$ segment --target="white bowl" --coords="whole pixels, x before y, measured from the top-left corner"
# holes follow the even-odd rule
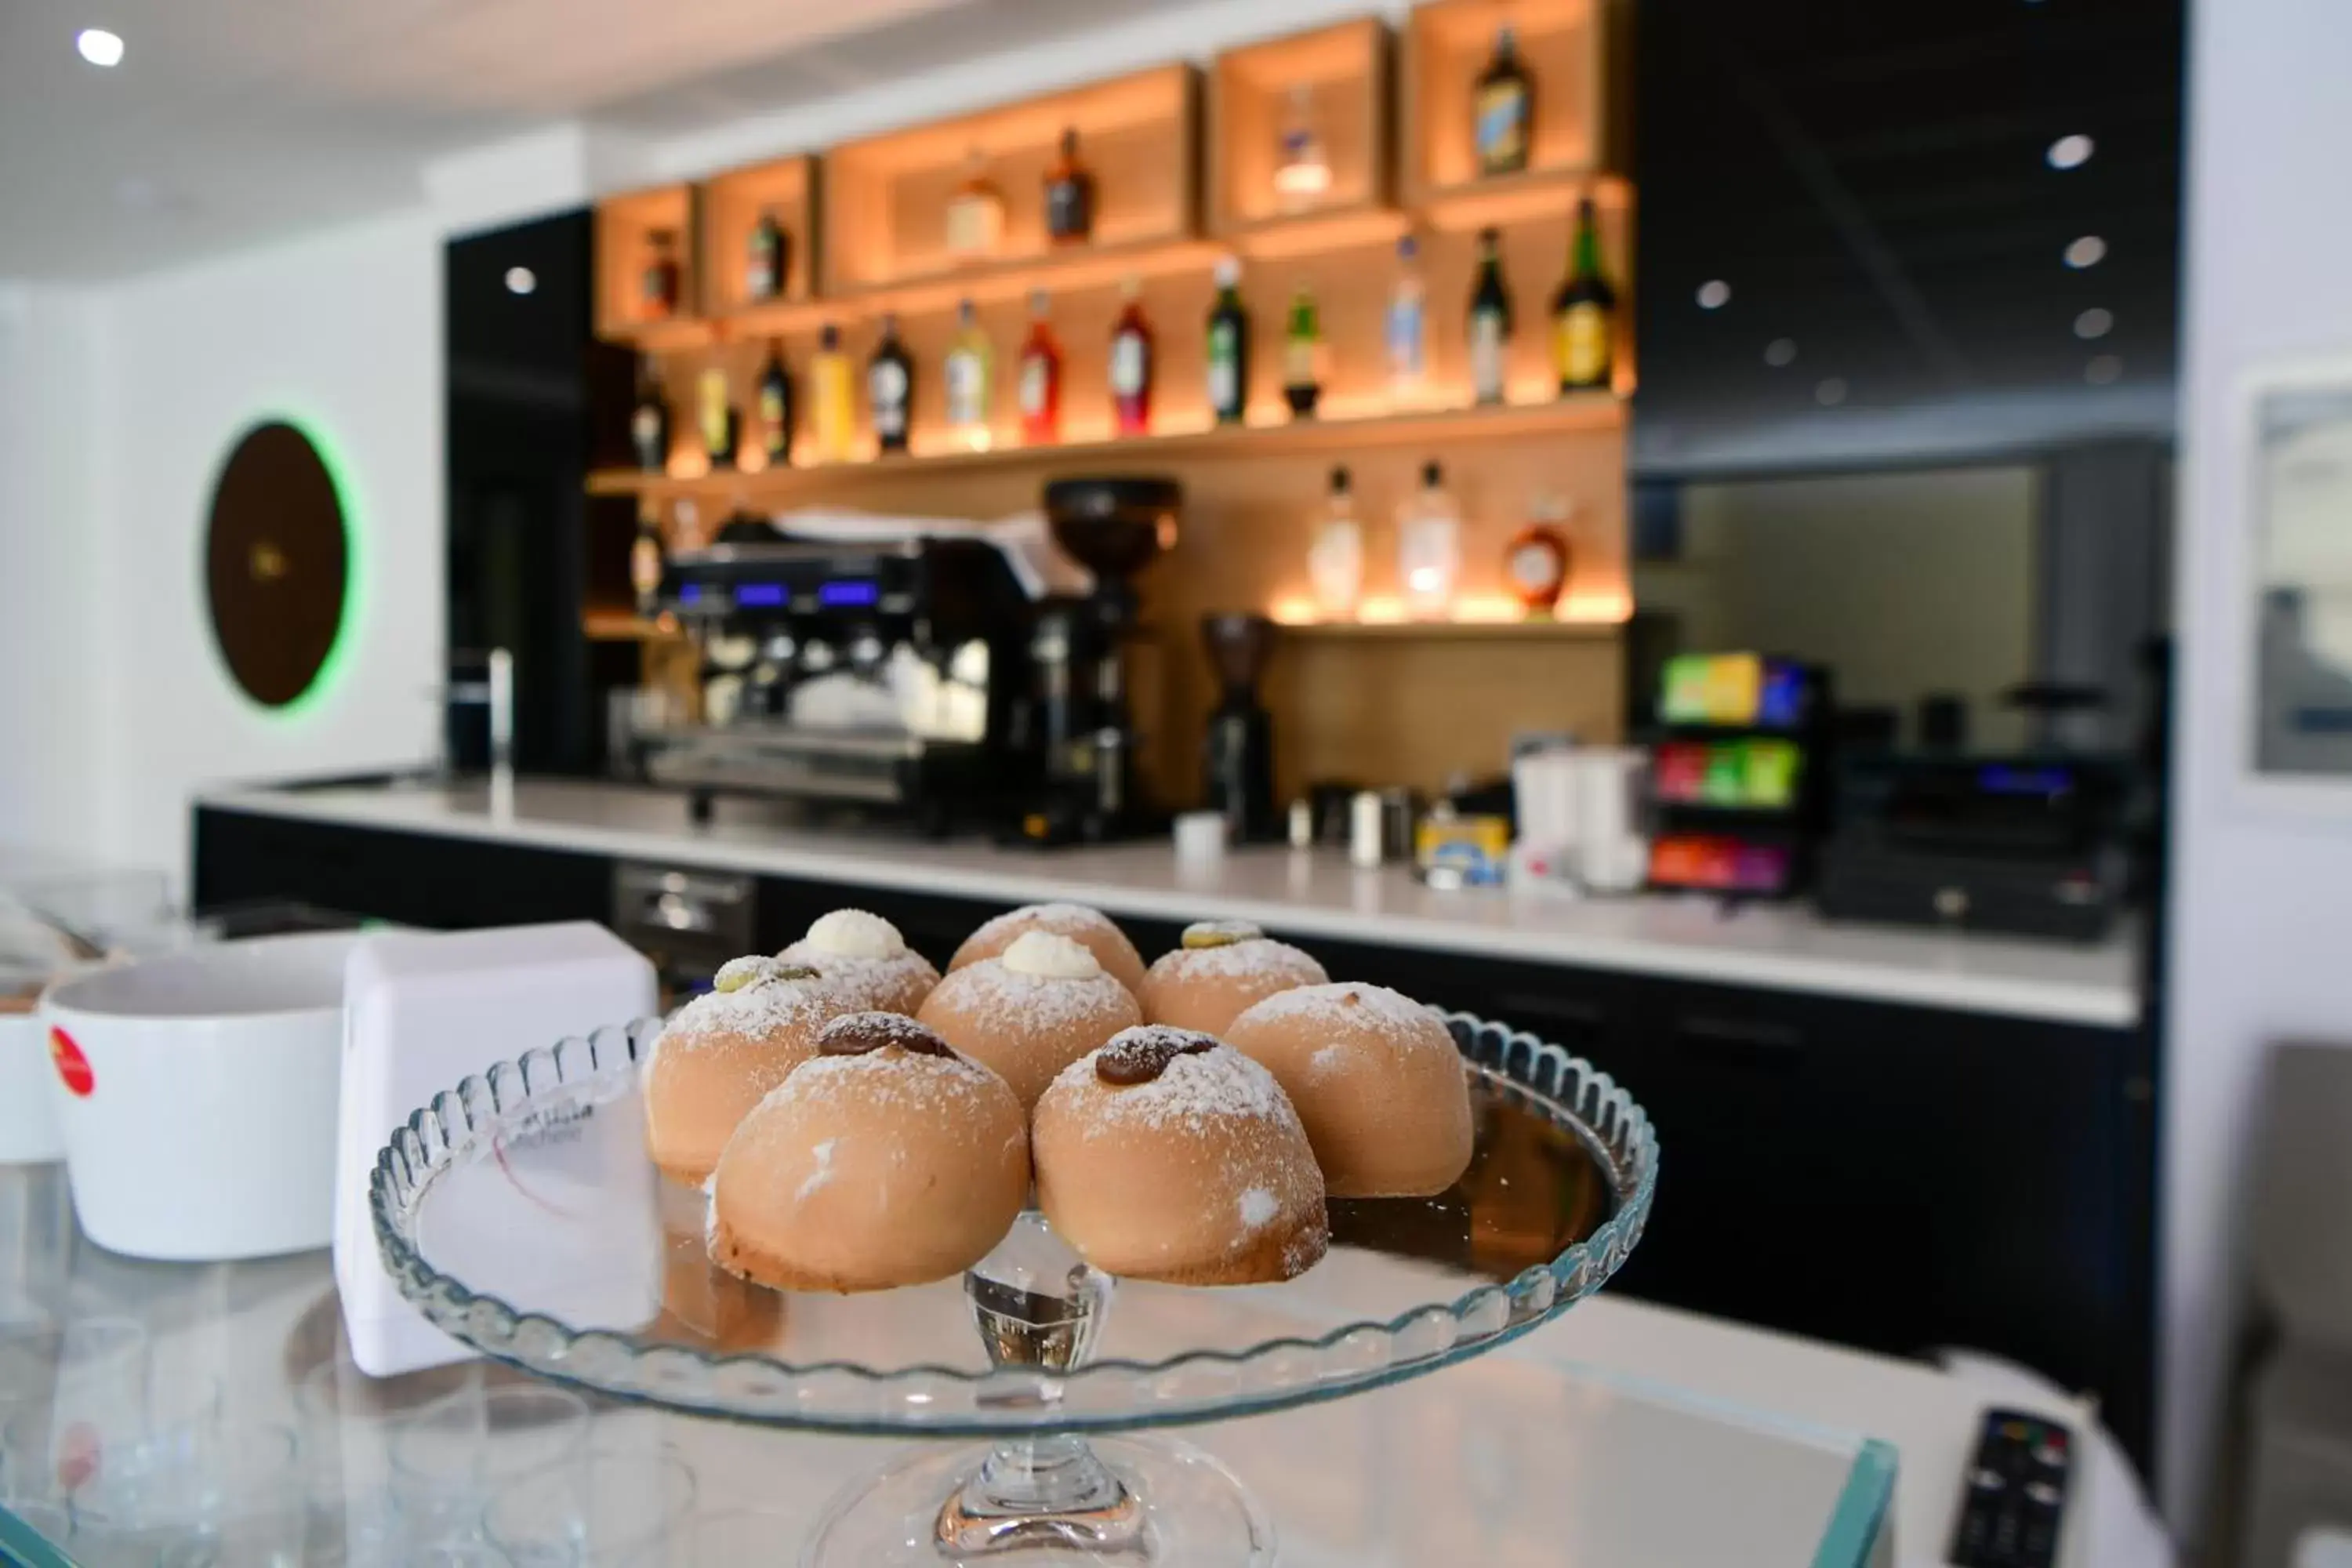
[[[45,1027],[34,1013],[0,1013],[0,1164],[51,1163],[63,1157],[63,1144],[51,1103],[53,1076]]]
[[[357,933],[335,932],[257,939],[191,950],[56,983],[44,995],[39,1015],[62,1089],[51,1096],[64,1142],[72,1199],[83,1232],[105,1249],[160,1261],[225,1260],[323,1248],[331,1239],[345,959]]]

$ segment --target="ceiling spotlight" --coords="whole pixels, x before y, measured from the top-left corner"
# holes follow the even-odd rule
[[[1720,279],[1710,279],[1700,286],[1696,291],[1696,302],[1701,310],[1715,310],[1727,303],[1731,296],[1731,289],[1727,281]]]
[[[1849,391],[1848,384],[1843,377],[1828,377],[1820,382],[1815,388],[1816,401],[1822,405],[1827,407],[1839,405],[1846,400]]]
[[[2089,135],[2074,133],[2062,137],[2051,143],[2045,153],[2047,163],[2055,170],[2072,170],[2088,162],[2095,152],[2095,142]]]
[[[2077,337],[2085,340],[2094,340],[2105,336],[2113,328],[2115,321],[2112,312],[2104,308],[2095,307],[2083,311],[2074,319],[2074,331]]]
[[[1765,348],[1763,355],[1766,363],[1775,368],[1785,367],[1793,363],[1797,356],[1797,345],[1793,339],[1784,337],[1773,340]]]
[[[2093,385],[2111,385],[2119,379],[2123,369],[2121,358],[2112,354],[2103,354],[2093,357],[2084,367],[2084,380]]]
[[[2076,238],[2066,247],[2063,252],[2064,262],[2070,268],[2085,269],[2099,264],[2107,255],[2107,246],[2103,237],[2095,235],[2087,235]]]
[[[521,266],[514,266],[507,269],[504,276],[505,287],[515,295],[528,295],[534,291],[537,281],[535,274],[530,268]]]
[[[123,40],[112,32],[98,28],[88,28],[79,33],[76,41],[78,52],[88,62],[102,68],[110,68],[119,64],[124,53]]]

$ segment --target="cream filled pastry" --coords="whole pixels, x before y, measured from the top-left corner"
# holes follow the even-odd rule
[[[713,1261],[743,1277],[778,1289],[852,1292],[919,1284],[954,1276],[980,1261],[1003,1237],[1024,1203],[1031,1184],[1024,1111],[1005,1083],[986,1068],[956,1054],[935,1032],[901,1015],[866,1011],[836,1018],[820,1032],[815,1056],[799,1067],[742,1121],[719,1164],[711,1191],[709,1246]]]
[[[1028,931],[1041,931],[1070,938],[1088,949],[1105,971],[1133,993],[1139,990],[1145,972],[1142,958],[1124,932],[1100,910],[1075,903],[1058,902],[1021,907],[992,919],[975,930],[952,956],[950,973],[1000,954]]]
[[[1272,1282],[1302,1274],[1323,1256],[1329,1242],[1323,1181],[1300,1121],[1274,1077],[1252,1059],[1208,1036],[1160,1025],[1126,1030],[1061,1072],[1035,1106],[1031,1132],[1039,1206],[1055,1231],[1089,1264],[1114,1275],[1185,1284],[1217,1285]]]
[[[1091,951],[1071,938],[1039,930],[1024,931],[998,955],[950,971],[923,1004],[917,1016],[957,1049],[1003,1075],[1024,1107],[1032,1104],[1064,1067],[1142,1019],[1139,1005],[1127,988],[1105,971]]]
[[[1301,950],[1269,938],[1256,925],[1236,920],[1196,922],[1183,930],[1180,947],[1158,958],[1147,972],[1139,996],[1147,1020],[1221,1036],[1244,1010],[1267,996],[1297,986],[1326,984],[1329,979],[1320,963]]]
[[[846,909],[825,913],[811,924],[806,934],[779,953],[780,960],[814,966],[860,1007],[913,1015],[940,976],[928,959],[908,947],[897,927],[881,917],[861,910]]]

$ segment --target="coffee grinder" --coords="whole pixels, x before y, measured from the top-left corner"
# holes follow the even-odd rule
[[[1094,575],[1094,591],[1086,596],[1051,596],[1037,606],[1031,651],[1037,685],[1036,710],[1043,733],[1044,779],[1039,799],[1020,824],[1023,838],[1043,845],[1100,841],[1157,833],[1166,823],[1138,792],[1135,732],[1129,706],[1124,648],[1138,622],[1138,599],[1130,579],[1175,542],[1182,490],[1168,479],[1098,477],[1055,480],[1045,489],[1044,508],[1057,544]]]
[[[1257,684],[1273,645],[1276,626],[1265,616],[1248,614],[1220,614],[1202,617],[1202,638],[1222,688],[1219,702],[1210,718],[1203,747],[1204,790],[1207,807],[1223,814],[1234,842],[1265,841],[1278,837],[1274,807],[1271,721],[1258,697]]]

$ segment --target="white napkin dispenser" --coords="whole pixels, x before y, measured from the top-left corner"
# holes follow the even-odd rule
[[[333,1252],[334,1268],[352,1360],[367,1374],[380,1378],[459,1360],[475,1353],[432,1326],[403,1298],[383,1265],[369,1208],[369,1185],[378,1157],[394,1130],[439,1093],[530,1050],[654,1015],[659,1006],[656,974],[648,961],[600,925],[575,922],[441,934],[387,932],[366,937],[353,949],[347,964]],[[607,1226],[646,1226],[647,1236],[603,1235],[613,1258],[659,1258],[658,1222],[649,1192],[646,1202],[606,1215]],[[625,1268],[612,1277],[613,1289],[629,1300],[608,1302],[614,1321],[641,1320],[647,1289],[658,1303],[658,1279],[631,1282]],[[561,1235],[529,1236],[530,1213],[519,1211],[514,1228],[518,1246],[567,1246]],[[616,1104],[605,1131],[635,1141],[642,1132]],[[596,1303],[583,1304],[589,1316],[601,1316]],[[533,1206],[518,1194],[520,1210]]]

